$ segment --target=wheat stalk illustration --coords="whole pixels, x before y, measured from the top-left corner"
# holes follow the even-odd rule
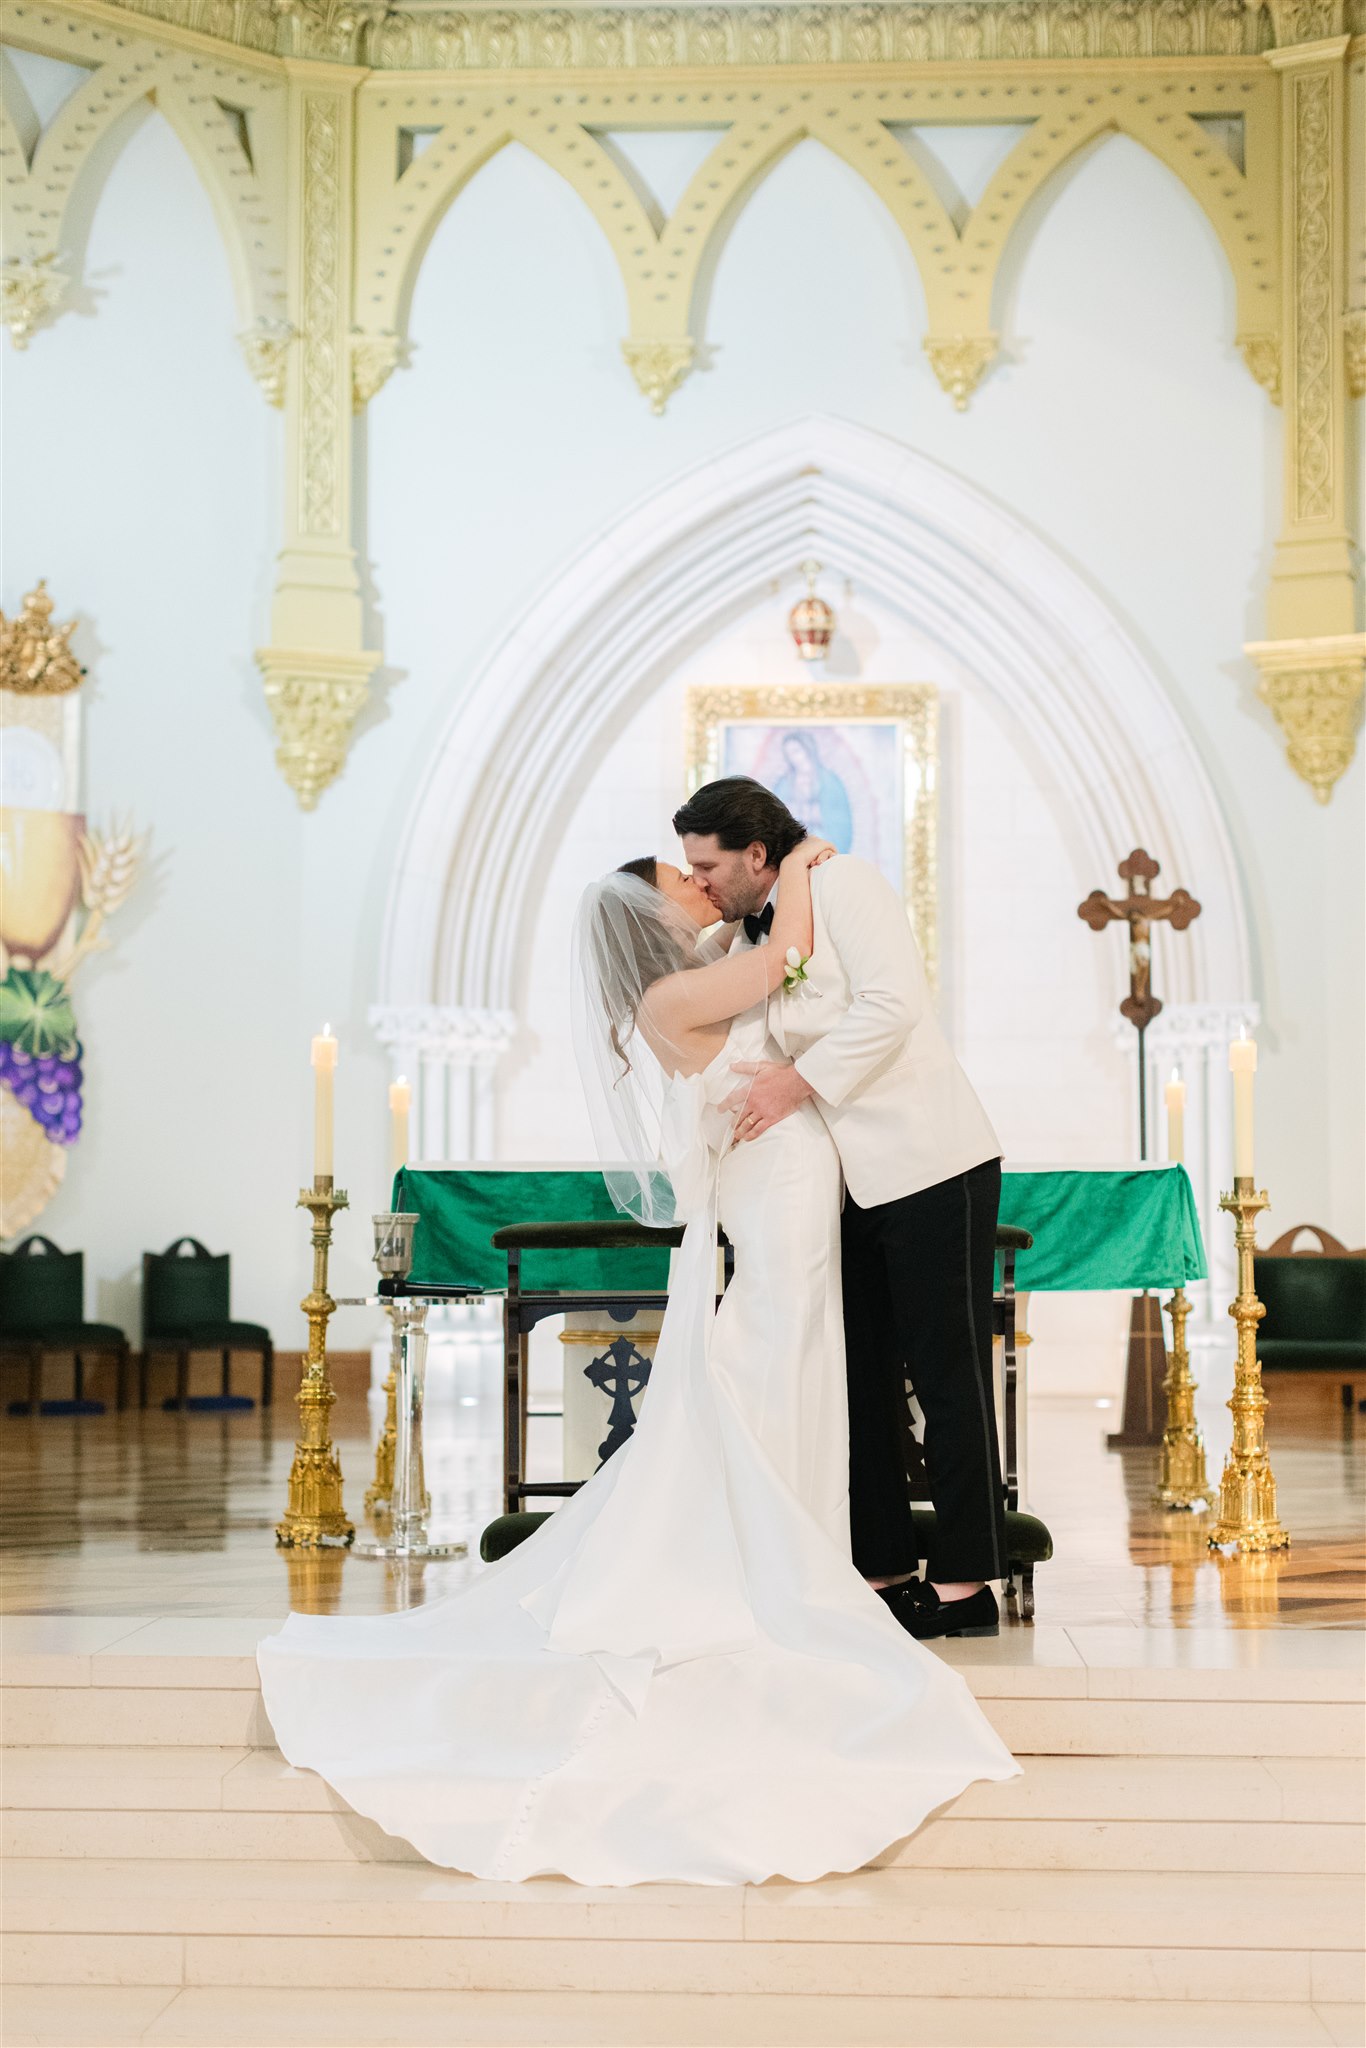
[[[131,821],[121,824],[116,821],[104,835],[87,830],[78,847],[83,904],[89,915],[65,966],[65,979],[69,979],[82,960],[105,943],[100,936],[103,922],[124,903],[136,878],[144,848],[143,838],[134,832]]]

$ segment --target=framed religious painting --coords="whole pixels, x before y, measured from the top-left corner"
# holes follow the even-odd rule
[[[810,831],[879,868],[904,899],[932,984],[937,984],[937,879],[938,691],[932,683],[869,687],[834,683],[750,688],[693,688],[687,694],[687,765],[689,794],[708,781],[731,775],[749,775],[773,791]]]

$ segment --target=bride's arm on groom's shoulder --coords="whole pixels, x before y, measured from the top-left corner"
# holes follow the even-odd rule
[[[925,1013],[925,983],[904,906],[885,877],[867,862],[851,858],[830,862],[820,879],[820,907],[826,933],[837,954],[851,990],[849,1006],[826,1034],[796,1060],[796,1070],[823,1101],[835,1108],[904,1045]]]

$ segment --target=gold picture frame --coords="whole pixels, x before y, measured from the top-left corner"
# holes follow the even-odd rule
[[[795,813],[842,847],[871,859],[900,889],[933,987],[938,985],[938,862],[939,692],[933,683],[873,686],[817,683],[743,688],[694,687],[686,699],[686,755],[688,792],[726,774],[751,773],[790,803]],[[808,795],[808,805],[792,801],[784,780]],[[775,776],[776,748],[782,749],[783,774]],[[826,728],[825,735],[802,734],[801,728]]]

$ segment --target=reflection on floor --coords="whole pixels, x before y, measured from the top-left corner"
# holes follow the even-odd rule
[[[284,1505],[295,1423],[294,1404],[284,1390],[266,1413],[138,1413],[5,1420],[0,1426],[5,1481],[0,1512],[3,1611],[97,1615],[281,1615],[289,1609],[364,1612],[417,1603],[463,1582],[479,1565],[464,1559],[404,1569],[334,1553],[281,1553],[272,1533]],[[1108,1452],[1103,1441],[1114,1412],[1082,1399],[1035,1401],[1030,1408],[1029,1503],[1054,1532],[1055,1559],[1038,1573],[1038,1621],[1089,1626],[1362,1628],[1366,1623],[1366,1418],[1345,1418],[1332,1388],[1315,1388],[1275,1398],[1268,1427],[1283,1519],[1293,1536],[1290,1552],[1257,1560],[1209,1554],[1203,1516],[1165,1514],[1151,1505],[1156,1452]],[[427,1417],[427,1480],[433,1499],[432,1535],[465,1539],[476,1552],[478,1533],[499,1507],[498,1353],[496,1344],[453,1343],[434,1354]],[[333,1414],[353,1518],[372,1474],[376,1413],[359,1402],[339,1402]],[[1217,1402],[1203,1416],[1212,1476],[1222,1465],[1229,1419]],[[558,1477],[554,1425],[539,1425],[535,1472]]]
[[[1282,2048],[1362,2041],[1362,1517],[1366,1421],[1345,1424],[1331,1390],[1273,1402],[1270,1437],[1292,1551],[1271,1561],[1211,1557],[1202,1518],[1164,1516],[1150,1506],[1156,1455],[1106,1452],[1112,1410],[1079,1400],[1031,1404],[1029,1500],[1053,1528],[1058,1557],[1039,1574],[1039,1625],[941,1647],[1024,1768],[1010,1784],[977,1786],[863,1871],[798,1885],[586,1889],[552,1878],[505,1886],[430,1867],[277,1753],[258,1691],[254,1647],[289,1607],[360,1612],[428,1600],[480,1568],[467,1559],[405,1572],[344,1553],[280,1553],[273,1546],[295,1434],[288,1398],[271,1413],[12,1419],[2,1424],[4,1569],[5,2046],[160,2042],[236,2048],[360,2048],[360,2044],[750,2048],[907,2048],[1066,2048]],[[434,1533],[471,1542],[499,1505],[498,1347],[454,1342],[433,1360],[427,1451]],[[353,1515],[373,1469],[374,1414],[355,1401],[333,1410]],[[534,1470],[557,1472],[556,1423],[533,1425]],[[1204,1417],[1212,1473],[1221,1467],[1229,1421],[1214,1402]]]

